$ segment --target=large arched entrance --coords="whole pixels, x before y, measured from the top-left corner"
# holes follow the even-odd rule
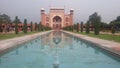
[[[55,16],[53,19],[53,28],[56,29],[61,29],[62,18],[58,16]]]

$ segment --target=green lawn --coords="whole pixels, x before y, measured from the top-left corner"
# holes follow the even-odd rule
[[[87,34],[84,32],[74,32],[77,33],[85,35],[92,37],[94,37],[107,40],[118,42],[120,42],[120,36],[116,35],[104,34],[94,35],[94,33]]]
[[[15,33],[4,34],[0,34],[0,40],[8,39],[18,37],[27,35],[31,34],[38,33],[37,31],[35,32],[34,30],[33,32],[29,32],[25,34],[26,33],[20,32],[20,33],[16,35]]]

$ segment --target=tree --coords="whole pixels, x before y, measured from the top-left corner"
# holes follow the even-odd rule
[[[74,24],[73,29],[76,30],[77,30],[77,24]]]
[[[71,25],[71,30],[73,33],[73,25]]]
[[[2,18],[1,17],[0,20],[0,26],[3,22]]]
[[[120,17],[119,15],[116,19],[110,22],[110,25],[113,25],[113,23],[116,31],[116,32],[119,31],[120,27]]]
[[[19,20],[21,19],[18,19],[18,23],[23,23]],[[16,20],[12,21],[15,22],[15,21]]]
[[[24,29],[23,27],[24,33],[27,33],[27,19],[24,19]]]
[[[3,21],[3,23],[11,23],[10,15],[9,17],[7,14],[4,14],[0,15],[0,17]]]
[[[81,22],[81,32],[83,32],[83,22]]]
[[[43,31],[42,27],[41,22],[39,23],[40,27],[39,26],[40,31]]]
[[[15,20],[15,34],[18,34],[18,17],[16,15]]]
[[[77,30],[75,31],[79,32],[79,23],[77,23]]]
[[[37,31],[37,23],[35,23],[35,31]]]
[[[0,15],[0,32],[3,32],[3,30],[1,26],[3,25],[1,24],[5,24],[8,26],[4,28],[6,30],[4,31],[9,31],[9,27],[8,24],[12,23],[11,22],[10,16],[7,15],[7,14],[4,14]]]
[[[113,22],[112,27],[112,32],[111,30],[112,34],[115,34],[115,24]]]
[[[116,20],[116,21],[120,21],[120,16],[118,16]]]
[[[87,20],[86,27],[86,33],[89,34],[90,32],[89,28],[90,28],[89,20],[88,22]]]
[[[32,33],[33,30],[33,24],[31,20],[31,22],[30,29]]]
[[[100,29],[101,17],[99,16],[98,15],[96,12],[95,13],[89,16],[89,20],[92,24],[94,27],[94,33],[95,35],[99,35]]]
[[[0,32],[2,32],[2,22],[3,24],[2,18],[0,18]]]
[[[38,30],[39,32],[40,30],[40,24],[37,24]]]

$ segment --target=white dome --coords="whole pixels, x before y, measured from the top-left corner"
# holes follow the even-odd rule
[[[72,7],[70,10],[74,10]]]
[[[43,8],[41,8],[41,10],[46,10]]]

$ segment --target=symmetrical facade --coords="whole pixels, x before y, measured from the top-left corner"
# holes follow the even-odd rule
[[[72,9],[70,9],[70,13],[69,14],[65,14],[65,9],[63,8],[50,8],[49,14],[48,12],[46,15],[44,8],[42,8],[41,11],[41,23],[42,25],[50,27],[54,29],[59,29],[64,27],[67,26],[73,25],[73,16],[74,10]]]

